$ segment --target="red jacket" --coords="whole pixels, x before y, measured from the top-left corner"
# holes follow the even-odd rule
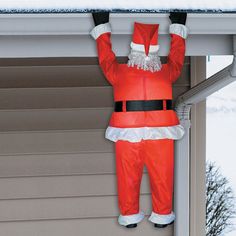
[[[140,100],[172,99],[172,83],[176,81],[180,75],[184,63],[185,51],[185,39],[179,35],[174,33],[170,33],[171,41],[170,54],[169,52],[167,63],[162,65],[161,70],[155,72],[147,71],[134,67],[130,67],[126,64],[119,64],[113,51],[110,38],[112,33],[108,32],[105,32],[96,39],[99,63],[103,72],[109,83],[113,86],[114,98],[115,101]],[[140,127],[158,127],[179,125],[179,120],[175,110],[157,110],[155,111],[151,111],[113,112],[108,126],[123,128]]]

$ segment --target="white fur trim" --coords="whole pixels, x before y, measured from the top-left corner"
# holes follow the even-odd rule
[[[119,128],[108,126],[105,133],[105,137],[110,140],[114,142],[118,141],[119,140],[124,140],[132,142],[139,142],[143,139],[144,140],[166,139],[165,138],[178,140],[182,138],[185,132],[184,127],[181,125],[174,125],[176,126],[158,127],[150,127],[130,128]]]
[[[100,24],[96,26],[90,31],[90,35],[96,40],[98,37],[104,33],[111,32],[111,25],[108,21],[108,23]]]
[[[157,224],[168,224],[175,220],[175,215],[173,211],[169,214],[163,215],[152,212],[151,216],[147,219],[150,221]]]
[[[170,24],[169,29],[169,33],[176,34],[180,36],[185,39],[187,38],[188,34],[188,29],[185,25],[176,23],[172,24]]]
[[[132,41],[130,45],[133,50],[138,51],[145,52],[145,48],[143,44],[137,44],[133,42]],[[149,51],[150,53],[155,52],[157,52],[159,50],[160,46],[161,45],[150,45],[149,47]]]
[[[125,226],[129,224],[133,224],[141,222],[144,218],[145,216],[143,211],[140,211],[139,213],[131,215],[120,215],[118,218],[118,223],[121,225]]]
[[[153,72],[155,72],[161,70],[162,66],[162,64],[160,58],[157,53],[150,53],[150,51],[147,57],[145,53],[146,52],[137,51],[133,49],[131,49],[131,53],[128,56],[129,59],[127,63],[129,67],[135,67],[135,65],[138,69],[147,70]]]

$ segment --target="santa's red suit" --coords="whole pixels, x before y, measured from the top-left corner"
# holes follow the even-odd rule
[[[174,221],[175,215],[172,209],[173,182],[174,164],[174,140],[182,138],[184,134],[184,129],[180,124],[178,117],[172,106],[172,83],[175,82],[180,75],[184,63],[185,51],[185,41],[188,31],[186,26],[182,24],[170,24],[169,31],[171,38],[171,45],[167,63],[162,65],[157,53],[159,48],[158,41],[158,32],[159,24],[144,24],[135,22],[133,36],[131,44],[131,52],[129,55],[129,60],[127,64],[119,64],[112,49],[111,40],[111,26],[109,22],[95,26],[90,33],[96,41],[100,66],[105,76],[113,87],[115,104],[114,112],[113,112],[105,135],[107,139],[115,142],[118,199],[120,214],[118,220],[119,224],[126,226],[130,224],[139,223],[144,217],[144,213],[139,208],[139,196],[141,179],[144,165],[146,165],[149,174],[152,198],[152,212],[149,220],[154,223],[161,224],[168,224]]]

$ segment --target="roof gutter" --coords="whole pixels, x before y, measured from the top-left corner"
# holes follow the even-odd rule
[[[90,12],[78,14],[0,14],[0,58],[20,58],[51,57],[97,57],[97,52],[94,42],[89,33],[94,26]],[[233,52],[231,43],[232,35],[236,34],[235,22],[236,20],[236,14],[199,14],[189,13],[186,25],[189,29],[189,35],[186,46],[186,56],[225,55],[229,55]],[[158,31],[160,47],[159,56],[168,56],[170,44],[169,27],[170,23],[169,14],[159,13],[151,13],[153,14],[141,13],[124,14],[122,13],[111,13],[110,20],[112,27],[112,36],[113,50],[118,57],[128,56],[130,49],[130,41],[133,31],[133,25],[134,21],[146,23],[157,23],[160,25]]]
[[[91,16],[91,13],[63,14],[0,14],[0,35],[51,35],[89,35],[90,31],[94,26]],[[220,13],[210,14],[200,14],[188,13],[188,17],[185,25],[190,29],[189,35],[228,35],[236,33],[235,24],[236,18],[236,14],[224,14]],[[111,13],[110,20],[112,27],[112,35],[132,35],[133,31],[133,25],[135,21],[146,23],[159,23],[158,35],[169,35],[169,14],[165,13],[120,13]]]
[[[218,90],[222,88],[235,81],[236,79],[236,35],[234,35],[233,38],[233,54],[234,56],[232,64],[212,76],[208,79],[200,83],[189,90],[185,93],[179,96],[175,104],[176,109],[180,116],[180,119],[183,118],[182,115],[183,107],[195,104],[205,99],[212,94]]]

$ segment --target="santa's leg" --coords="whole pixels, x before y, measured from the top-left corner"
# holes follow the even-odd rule
[[[118,203],[120,211],[120,215],[118,219],[119,224],[128,227],[136,227],[139,222],[143,220],[144,216],[143,212],[139,210],[139,197],[141,181],[144,163],[143,160],[143,156],[141,152],[141,142],[132,143],[127,141],[120,140],[115,143],[116,161],[117,187],[118,193]]]
[[[152,195],[152,204],[153,210],[149,220],[154,223],[155,227],[164,227],[174,222],[175,216],[172,210],[173,183],[174,171],[174,140],[170,139],[162,139],[158,140],[145,140],[145,159],[144,161],[147,167],[150,180],[151,191]]]

